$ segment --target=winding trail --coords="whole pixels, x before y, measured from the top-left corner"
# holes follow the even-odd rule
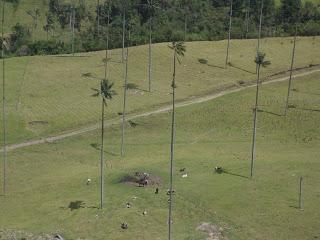
[[[75,130],[57,135],[39,139],[35,140],[32,140],[21,143],[9,145],[7,147],[7,151],[10,151],[30,146],[42,144],[55,142],[61,140],[96,130],[100,128],[100,124],[96,124],[77,130]],[[216,93],[211,94],[204,96],[186,100],[181,101],[175,104],[179,108],[209,101],[230,94],[254,87],[255,87],[255,83],[249,83],[251,84],[242,87],[234,86],[226,90]],[[165,106],[158,109],[138,114],[128,115],[127,120],[133,120],[139,118],[162,113],[170,111],[172,107],[170,103],[170,105]],[[306,76],[320,71],[320,69],[317,68],[297,73],[293,75],[294,78]],[[265,82],[262,82],[262,85],[285,81],[289,79],[289,76],[288,76],[268,80],[268,77]],[[106,126],[120,123],[122,119],[117,119],[106,120]],[[3,147],[0,151],[3,152]]]

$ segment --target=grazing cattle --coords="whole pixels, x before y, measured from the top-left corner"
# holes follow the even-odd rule
[[[159,192],[159,188],[156,188],[155,194],[158,194]]]
[[[148,173],[142,173],[136,172],[135,174],[136,178],[137,176],[139,180],[137,181],[139,185],[139,187],[144,187],[148,185],[149,184],[149,180],[150,174]]]
[[[90,185],[91,183],[91,179],[87,179],[87,185]]]
[[[167,190],[167,195],[170,195],[170,189]],[[174,188],[171,192],[173,195],[175,192]]]
[[[126,208],[131,208],[131,204],[129,203],[127,203],[126,206]]]
[[[146,180],[144,177],[144,179],[140,179],[139,182],[139,187],[143,187],[147,186],[149,182],[147,178]]]
[[[56,234],[53,239],[56,240],[64,240],[64,239],[61,235],[57,234]]]
[[[180,172],[185,172],[186,170],[186,168],[182,168],[181,167]]]
[[[128,224],[124,222],[124,223],[121,224],[121,228],[124,229],[128,229]]]
[[[216,166],[215,168],[215,172],[220,174],[224,172],[224,169],[222,167]]]

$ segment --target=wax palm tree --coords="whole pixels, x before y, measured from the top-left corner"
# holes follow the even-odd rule
[[[109,43],[110,27],[110,18],[111,4],[111,0],[107,0],[108,5],[107,20],[106,38],[106,47],[104,63],[105,73],[104,78],[107,79],[108,79],[108,64],[110,59],[109,58]]]
[[[169,198],[169,208],[168,229],[168,239],[171,240],[171,232],[172,212],[172,201],[173,179],[173,164],[174,152],[175,130],[175,97],[176,81],[175,83],[176,77],[176,62],[180,63],[180,57],[183,57],[186,51],[186,48],[184,42],[172,42],[172,44],[168,47],[173,50],[173,78],[171,86],[172,88],[172,112],[171,133],[171,140],[170,161],[170,177]]]
[[[121,156],[122,158],[125,154],[124,145],[125,131],[125,127],[126,109],[127,95],[128,83],[127,85],[128,79],[128,67],[129,55],[130,37],[130,31],[128,31],[128,37],[126,50],[125,65],[124,85],[123,105],[122,120],[122,128],[121,147]]]
[[[152,44],[153,26],[153,21],[152,23],[153,18],[153,16],[152,18],[155,9],[158,8],[157,4],[159,3],[155,0],[146,0],[148,1],[149,17],[149,38],[148,57],[148,72],[149,92],[151,92],[152,71]]]
[[[257,44],[257,55],[260,51],[260,44],[261,36],[262,28],[263,14],[264,4],[264,0],[261,0],[260,12],[259,25],[258,37]],[[258,64],[256,64],[256,74],[258,71]],[[257,56],[258,58],[258,55]]]
[[[246,27],[245,31],[246,33],[245,35],[247,39],[249,31],[250,18],[250,14],[251,0],[246,0],[249,2],[247,2],[246,11],[245,29]]]
[[[259,100],[259,96],[260,78],[260,71],[261,67],[266,67],[271,64],[270,61],[266,61],[265,58],[266,54],[261,52],[258,52],[255,59],[255,62],[257,66],[257,72],[256,91],[255,105],[254,110],[253,129],[252,151],[251,156],[251,169],[250,176],[253,177],[253,168],[255,157],[256,138],[257,126],[257,117]]]
[[[125,58],[125,41],[126,25],[126,6],[127,8],[126,4],[127,4],[126,0],[123,0],[122,3],[122,9],[123,7],[122,15],[122,19],[123,17],[122,22],[122,62],[124,62]]]
[[[37,8],[35,8],[34,11],[29,10],[28,9],[27,14],[32,17],[33,21],[33,27],[34,31],[32,35],[33,39],[34,42],[35,40],[35,35],[38,24],[38,19],[40,15],[40,10]]]
[[[4,29],[5,9],[5,0],[2,0],[2,12],[1,35],[2,41],[1,48],[2,68],[2,111],[3,125],[2,123],[3,131],[3,194],[5,197],[7,190],[7,159],[6,138],[7,133],[6,122],[6,105],[5,78],[5,46],[6,46],[4,38]]]
[[[71,12],[71,20],[72,26],[71,24],[72,30],[71,38],[72,42],[72,54],[74,57],[75,51],[74,47],[75,39],[75,5],[73,4]]]
[[[292,85],[292,78],[294,62],[295,58],[296,48],[297,30],[297,26],[296,25],[295,32],[293,43],[292,55],[291,59],[290,74],[288,85],[288,89],[285,108],[285,114],[284,114],[286,117],[289,107],[290,97]]]
[[[226,69],[229,61],[229,51],[230,45],[231,35],[232,23],[233,7],[233,0],[230,0],[230,5],[229,18],[229,22],[228,39],[227,43],[226,58],[225,67]]]
[[[93,92],[94,90],[96,92],[91,96],[97,97],[101,97],[102,101],[101,118],[101,136],[100,167],[100,206],[101,210],[103,208],[104,192],[104,128],[105,108],[107,105],[107,101],[111,101],[114,94],[115,96],[116,92],[112,89],[113,87],[113,83],[109,83],[108,79],[103,79],[100,84],[100,89],[92,88]]]
[[[97,8],[96,6],[97,12],[97,33],[99,39],[100,36],[100,0],[97,0]]]

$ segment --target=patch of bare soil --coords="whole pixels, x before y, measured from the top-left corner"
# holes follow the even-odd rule
[[[201,223],[197,228],[198,232],[199,231],[207,232],[208,234],[207,240],[228,240],[228,238],[224,236],[223,235],[223,230],[222,228],[212,224],[208,223]]]
[[[26,232],[22,231],[14,230],[0,230],[0,240],[55,240],[54,236],[49,234],[34,235],[31,233]]]
[[[149,173],[141,172],[136,172],[132,174],[128,174],[122,177],[119,182],[121,183],[130,185],[138,187],[157,186],[158,186],[162,185],[162,181],[161,177]]]

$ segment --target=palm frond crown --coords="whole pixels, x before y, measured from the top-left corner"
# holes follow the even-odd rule
[[[271,62],[266,60],[265,61],[266,54],[262,52],[259,51],[256,56],[255,61],[256,64],[263,67],[266,67],[271,64]]]
[[[95,92],[94,93],[92,96],[96,97],[100,96],[102,97],[104,102],[106,103],[107,100],[111,100],[114,95],[116,95],[116,92],[112,89],[114,84],[107,79],[102,79],[100,85],[100,89],[94,88],[91,89]]]
[[[179,62],[180,64],[180,58],[178,57],[183,57],[185,55],[186,49],[185,43],[181,41],[177,42],[172,42],[171,45],[167,46],[171,49],[175,51],[177,55],[177,59]]]

